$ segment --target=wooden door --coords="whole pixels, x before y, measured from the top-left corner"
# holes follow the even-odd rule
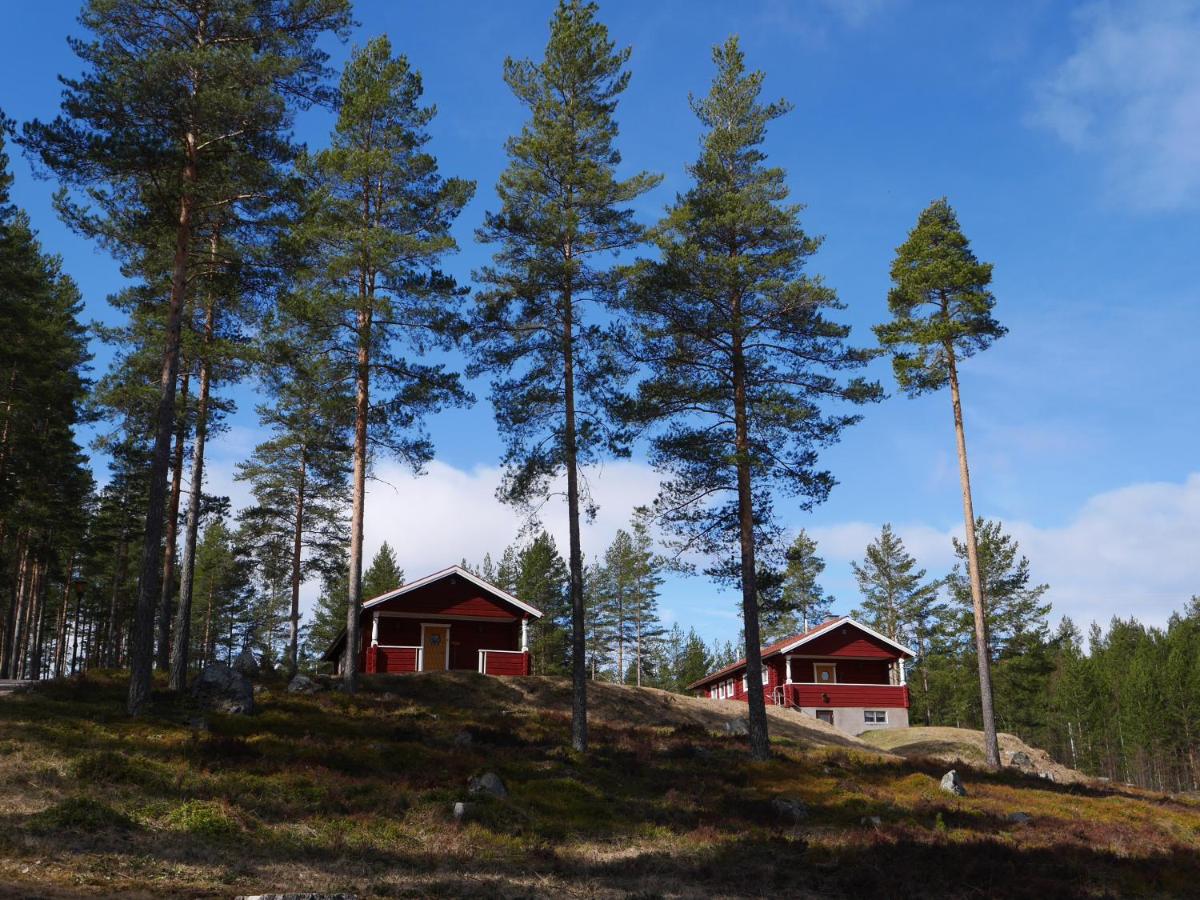
[[[423,654],[422,671],[443,671],[448,669],[449,636],[450,626],[441,626],[427,625],[422,628],[422,640]]]
[[[814,663],[814,679],[816,683],[827,684],[836,683],[836,665],[832,663]]]

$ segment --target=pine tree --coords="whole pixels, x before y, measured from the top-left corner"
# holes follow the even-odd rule
[[[768,642],[786,637],[807,630],[822,621],[829,612],[833,600],[817,582],[825,568],[825,562],[817,554],[817,544],[802,528],[785,552],[785,564],[776,590],[760,591],[760,609],[762,640]]]
[[[995,666],[995,697],[1004,699],[1003,708],[1012,731],[1014,717],[1024,715],[1038,699],[1050,673],[1047,649],[1049,604],[1042,602],[1048,585],[1032,585],[1028,559],[1022,555],[1015,539],[1003,531],[1001,523],[980,518],[974,525],[978,536],[977,557],[984,601],[984,620],[989,658],[986,668],[990,673]],[[957,633],[962,643],[963,658],[981,673],[984,668],[974,658],[978,644],[965,638],[973,633],[974,609],[971,582],[961,565],[970,563],[967,543],[954,539],[954,551],[960,561],[947,580],[951,599],[958,612]],[[962,683],[971,684],[970,671],[963,673]]]
[[[462,332],[456,308],[463,291],[438,267],[442,258],[458,249],[449,228],[475,191],[472,182],[440,176],[436,159],[426,151],[434,108],[421,106],[422,80],[403,55],[394,57],[389,39],[379,36],[351,54],[341,80],[337,122],[328,149],[301,159],[300,168],[306,179],[307,201],[296,239],[309,259],[309,277],[295,313],[318,338],[308,351],[323,354],[339,372],[355,383],[347,624],[347,647],[358,646],[362,597],[362,554],[365,490],[371,447],[399,457],[417,471],[432,457],[432,446],[421,425],[428,413],[469,400],[457,374],[418,360],[431,349],[448,349]],[[357,689],[357,665],[346,665],[344,679],[348,691]]]
[[[826,311],[842,308],[833,291],[803,269],[820,244],[799,226],[800,206],[790,203],[783,170],[766,165],[762,146],[768,124],[790,110],[787,102],[760,103],[763,73],[748,72],[736,37],[713,52],[717,72],[708,96],[691,103],[706,131],[699,160],[688,168],[695,184],[676,200],[654,236],[662,260],[643,265],[629,300],[640,334],[637,355],[650,374],[640,391],[634,421],[659,424],[652,440],[651,461],[669,476],[655,510],[666,526],[679,534],[684,546],[714,559],[709,574],[741,588],[748,674],[751,754],[758,760],[770,756],[760,650],[758,571],[781,553],[771,505],[774,494],[793,495],[805,509],[824,499],[835,480],[817,467],[817,453],[858,417],[822,412],[821,402],[867,401],[878,397],[878,387],[856,379],[843,384],[838,374],[864,365],[872,354],[845,346],[849,329],[826,318]]]
[[[305,641],[306,655],[318,660],[340,635],[345,628],[348,604],[348,566],[345,552],[343,554],[343,565],[322,573],[322,587],[314,608],[312,619]]]
[[[384,541],[374,556],[368,569],[364,572],[362,580],[362,594],[365,601],[374,598],[403,586],[405,582],[405,573],[399,566],[394,552],[388,543]]]
[[[73,561],[81,550],[87,527],[86,512],[94,486],[73,432],[83,418],[87,384],[82,373],[88,358],[85,331],[78,318],[82,306],[79,290],[61,268],[61,260],[44,252],[26,215],[7,202],[10,177],[4,143],[12,125],[0,112],[0,325],[9,337],[0,348],[0,613],[0,677],[43,677],[48,657],[43,651],[63,636]]]
[[[498,424],[506,439],[504,499],[520,505],[535,506],[553,493],[552,479],[565,475],[568,512],[573,694],[572,745],[581,752],[587,748],[585,622],[580,515],[589,502],[580,484],[580,468],[604,454],[624,452],[624,436],[611,426],[608,402],[625,375],[615,360],[598,318],[585,315],[587,302],[605,304],[612,279],[600,262],[640,241],[642,233],[627,205],[659,181],[644,173],[620,181],[615,175],[622,158],[615,147],[617,100],[628,84],[628,49],[617,50],[597,16],[597,5],[579,0],[560,0],[552,19],[545,57],[541,62],[506,59],[503,78],[531,115],[528,124],[505,144],[510,161],[497,186],[501,211],[488,213],[478,239],[498,246],[491,265],[476,275],[485,288],[479,293],[472,333],[476,357],[472,372],[492,374],[491,391]]]
[[[854,612],[855,616],[894,641],[917,643],[918,624],[926,621],[930,604],[935,603],[940,581],[926,581],[926,569],[916,569],[916,561],[907,551],[902,540],[893,530],[890,524],[885,523],[878,537],[867,546],[862,563],[852,562],[852,569],[862,596],[862,608]]]
[[[552,537],[543,531],[516,554],[512,592],[519,598],[543,612],[543,617],[531,623],[529,642],[533,674],[563,674],[571,669],[573,649],[568,640],[572,612],[569,597],[569,573]]]
[[[290,536],[291,552],[289,635],[286,663],[289,676],[295,674],[299,664],[301,584],[315,574],[326,580],[344,562],[347,525],[344,512],[348,498],[348,414],[351,405],[325,358],[309,355],[303,348],[305,329],[292,326],[267,350],[264,382],[272,401],[259,407],[260,420],[271,430],[271,437],[256,447],[249,461],[239,464],[237,478],[251,482],[255,500],[254,514],[261,528],[270,528]]]
[[[350,22],[347,0],[176,0],[88,0],[79,19],[91,37],[71,43],[84,65],[82,76],[63,79],[62,115],[49,124],[35,122],[25,126],[24,142],[65,185],[84,194],[83,206],[63,199],[67,220],[146,272],[150,258],[161,258],[162,236],[171,234],[170,289],[164,308],[159,394],[155,418],[138,599],[131,640],[129,712],[138,714],[149,701],[155,611],[161,598],[162,533],[168,492],[166,478],[175,423],[175,399],[183,308],[190,272],[193,229],[206,201],[210,161],[238,152],[249,158],[276,159],[289,155],[286,138],[292,109],[322,97],[325,54],[315,43],[326,32],[342,33]]]
[[[964,509],[965,543],[973,603],[986,762],[991,768],[1001,765],[997,741],[980,569],[958,376],[958,362],[986,348],[1006,332],[992,315],[995,299],[989,289],[993,266],[977,260],[949,204],[943,197],[926,208],[895,257],[891,270],[893,285],[887,300],[893,319],[874,328],[881,344],[893,353],[893,368],[900,387],[912,397],[950,387]]]

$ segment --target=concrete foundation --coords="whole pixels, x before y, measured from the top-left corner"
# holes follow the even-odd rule
[[[865,722],[865,713],[868,708],[845,707],[832,709],[815,707],[802,707],[799,712],[817,718],[828,718],[819,716],[817,712],[832,713],[834,727],[851,735],[858,735],[871,730],[893,729],[909,727],[908,709],[903,708],[888,708],[880,710],[886,714],[886,723],[873,724]]]

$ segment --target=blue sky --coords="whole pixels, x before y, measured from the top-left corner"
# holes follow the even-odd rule
[[[811,267],[838,291],[860,343],[886,314],[887,272],[894,250],[929,200],[947,195],[980,257],[994,263],[997,312],[1010,334],[963,369],[963,388],[977,512],[1004,520],[1022,541],[1037,579],[1050,583],[1055,612],[1086,622],[1121,614],[1159,622],[1200,588],[1200,411],[1196,336],[1200,325],[1200,2],[1182,0],[1071,4],[1024,0],[1001,4],[868,0],[724,3],[608,1],[601,12],[617,43],[633,47],[632,81],[619,109],[624,167],[664,173],[663,186],[638,202],[638,214],[649,223],[687,182],[683,166],[696,155],[698,128],[686,99],[709,86],[711,46],[736,31],[752,66],[766,71],[766,94],[788,98],[796,109],[770,130],[766,151],[785,170],[808,229],[827,238]],[[464,281],[488,255],[473,239],[504,163],[502,140],[520,126],[523,113],[500,79],[503,57],[541,54],[551,2],[357,2],[353,44],[384,32],[424,75],[427,99],[439,107],[431,144],[445,173],[476,179],[480,189],[456,228],[462,250],[447,266]],[[823,457],[840,482],[829,502],[810,514],[779,508],[790,528],[808,527],[828,560],[826,584],[844,613],[856,602],[849,566],[884,520],[894,523],[931,574],[951,565],[950,537],[962,528],[948,396],[908,400],[896,392],[885,361],[875,369],[892,394]],[[367,550],[388,538],[411,576],[508,544],[518,521],[492,499],[500,448],[483,384],[475,408],[440,415],[430,422],[439,457],[420,480],[382,461],[368,503]],[[59,75],[77,70],[64,38],[75,31],[76,2],[11,4],[0,39],[0,108],[19,121],[55,115]],[[112,321],[105,297],[122,284],[115,267],[97,248],[65,230],[49,208],[53,184],[32,178],[26,160],[14,151],[15,197],[83,290],[89,318]],[[585,553],[597,555],[634,505],[651,499],[656,481],[641,454],[590,476],[602,515],[585,534]],[[736,637],[735,597],[698,578],[672,578],[664,589],[663,612],[713,638]],[[245,498],[230,471],[258,439],[251,387],[234,392],[240,408],[212,449],[209,489]],[[311,112],[298,121],[298,137],[317,147],[329,132],[329,116]],[[544,515],[565,550],[565,528],[556,503]],[[330,45],[338,65],[349,47]]]

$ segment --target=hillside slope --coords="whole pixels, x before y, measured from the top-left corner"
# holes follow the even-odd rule
[[[981,766],[985,759],[983,732],[974,730],[948,727],[919,727],[869,732],[862,736],[862,741],[873,747],[908,758],[929,758],[943,761],[949,764],[966,764]],[[1057,762],[1044,751],[1026,744],[1016,736],[1001,732],[998,737],[1002,763],[1007,766],[1014,766],[1062,784],[1086,784],[1094,781],[1086,775]]]
[[[571,683],[564,678],[537,676],[516,679],[480,678],[472,672],[427,673],[418,677],[367,676],[367,689],[414,701],[443,702],[451,694],[463,709],[480,710],[534,708],[566,715],[571,711]],[[590,720],[629,726],[664,728],[695,728],[728,733],[727,725],[745,720],[748,711],[745,703],[690,697],[661,690],[590,681],[588,695]],[[772,736],[803,748],[836,747],[886,755],[890,753],[806,715],[776,707],[768,707]]]
[[[463,675],[370,678],[356,697],[330,692],[298,698],[271,686],[260,694],[255,716],[206,715],[157,693],[153,715],[134,720],[123,714],[124,676],[91,673],[84,682],[48,685],[0,699],[0,897],[226,897],[288,891],[347,891],[362,897],[642,897],[958,897],[1183,896],[1200,884],[1200,802],[1127,790],[1051,783],[1009,770],[992,774],[961,767],[969,794],[958,798],[938,790],[944,764],[885,755],[805,721],[772,718],[778,738],[771,762],[749,763],[744,738],[724,733],[723,721],[741,711],[734,705],[670,697],[654,691],[593,685],[592,750],[581,756],[568,750],[567,682],[553,679],[505,680]],[[469,796],[468,780],[492,772],[508,787],[504,797]],[[465,821],[455,821],[453,805],[474,802]]]

